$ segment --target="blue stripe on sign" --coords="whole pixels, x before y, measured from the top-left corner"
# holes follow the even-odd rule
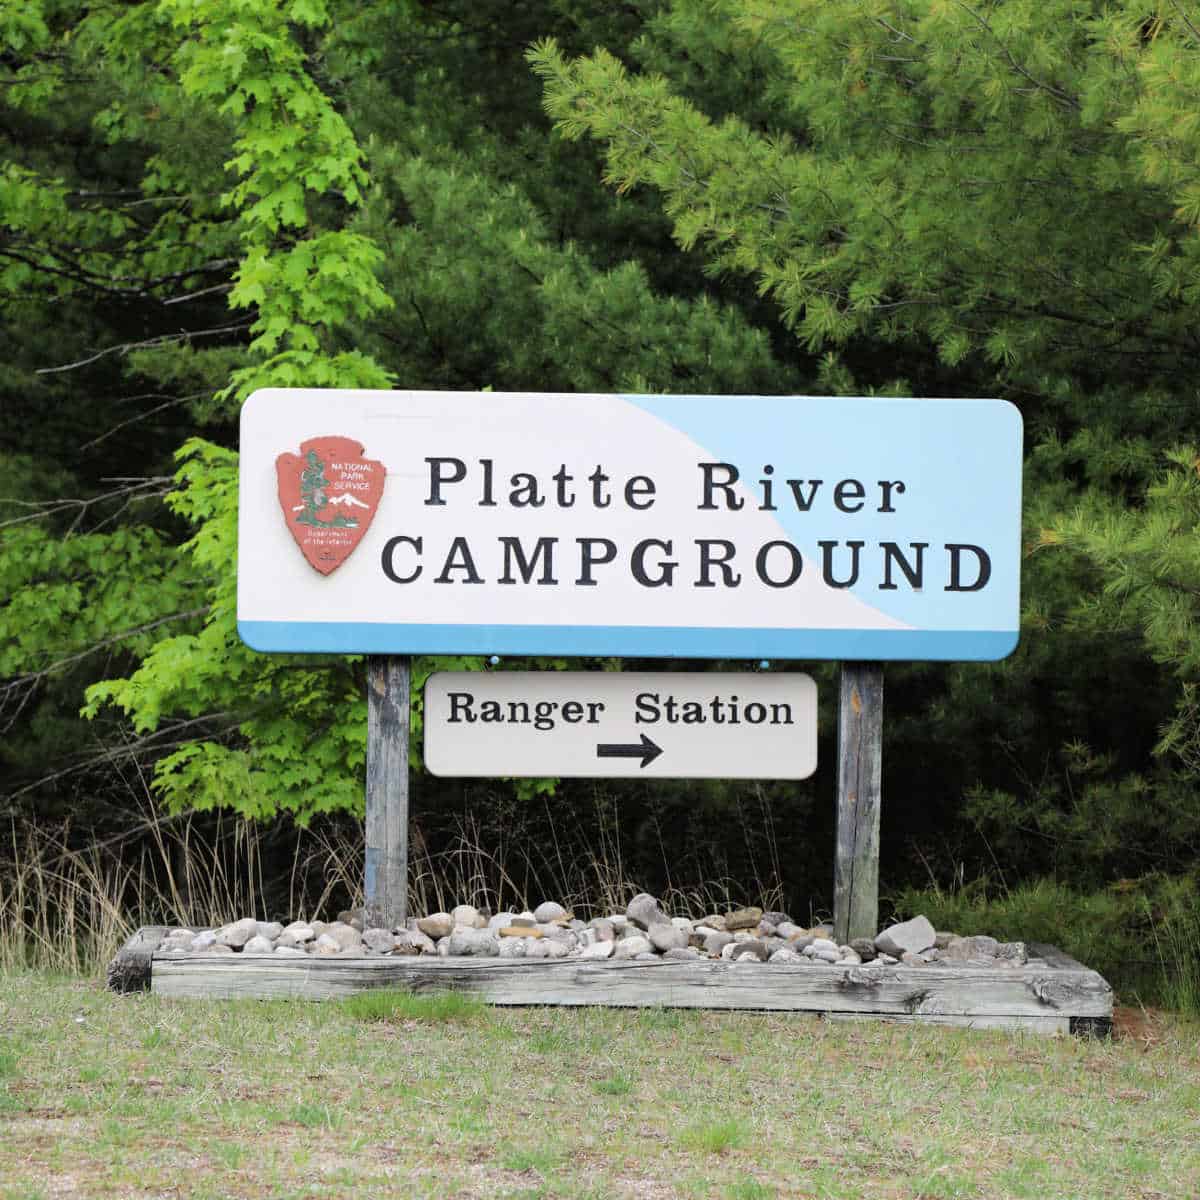
[[[254,650],[278,652],[413,654],[475,654],[703,658],[768,658],[785,659],[994,661],[1005,657],[1016,647],[1020,633],[1014,630],[968,630],[946,631],[904,630],[691,628],[681,627],[463,625],[397,625],[361,622],[300,622],[238,621],[238,631],[243,641]]]

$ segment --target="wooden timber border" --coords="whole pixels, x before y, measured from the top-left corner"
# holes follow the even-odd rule
[[[109,985],[118,991],[149,990],[164,997],[206,999],[335,999],[373,988],[390,987],[415,992],[459,990],[498,1006],[613,1006],[797,1012],[839,1020],[875,1019],[980,1028],[1014,1028],[1045,1034],[1085,1033],[1104,1036],[1111,1029],[1113,994],[1105,979],[1051,946],[1031,945],[1029,962],[1020,968],[933,964],[922,967],[754,964],[702,960],[659,962],[408,957],[280,957],[272,955],[228,955],[162,956],[154,953],[164,931],[150,926],[135,933],[109,967]]]

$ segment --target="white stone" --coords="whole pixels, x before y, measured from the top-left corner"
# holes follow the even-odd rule
[[[651,952],[652,948],[651,942],[647,937],[640,935],[632,935],[621,938],[615,945],[616,947],[612,956],[617,959],[631,959],[639,954]]]
[[[473,905],[463,904],[455,907],[450,914],[454,925],[476,929],[479,912]]]
[[[919,915],[911,920],[891,926],[877,935],[874,941],[877,951],[900,958],[905,952],[919,954],[935,945],[936,933],[932,924],[924,915]]]
[[[606,959],[613,955],[615,943],[611,941],[598,941],[585,946],[580,955],[581,959],[596,960]]]
[[[245,943],[243,950],[243,954],[271,954],[274,949],[272,942],[266,937],[260,935],[256,935]]]
[[[563,906],[553,901],[545,901],[534,910],[534,918],[540,924],[544,924],[564,918],[568,914]]]
[[[222,927],[216,934],[215,943],[233,948],[241,948],[253,937],[257,935],[257,921],[251,918],[245,918]]]

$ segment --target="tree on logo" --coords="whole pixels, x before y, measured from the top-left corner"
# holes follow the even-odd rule
[[[325,528],[350,528],[357,527],[358,521],[338,515],[331,520],[321,520],[317,515],[320,509],[324,508],[329,501],[326,492],[329,482],[324,473],[324,463],[315,450],[309,449],[306,458],[307,465],[300,475],[300,492],[304,507],[296,521],[300,523]]]

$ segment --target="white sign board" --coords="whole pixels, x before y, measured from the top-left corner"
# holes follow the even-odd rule
[[[810,676],[794,673],[547,672],[449,672],[430,675],[424,690],[424,753],[426,768],[438,776],[519,776],[798,779],[813,775],[817,764],[817,688]]]
[[[255,392],[245,403],[241,420],[237,628],[249,646],[265,651],[809,659],[998,659],[1012,651],[1018,637],[1022,428],[1019,411],[1003,401],[796,397],[644,396],[278,389]]]

